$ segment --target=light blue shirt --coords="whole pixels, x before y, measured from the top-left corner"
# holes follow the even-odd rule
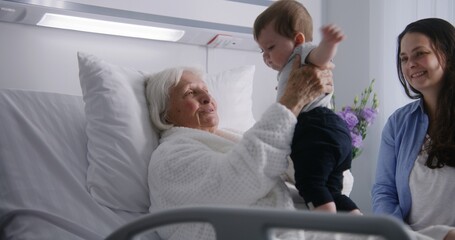
[[[376,214],[383,214],[392,215],[406,222],[406,220],[410,212],[412,202],[409,184],[409,176],[422,146],[424,142],[429,122],[428,117],[424,110],[422,98],[420,100],[412,102],[397,110],[390,116],[383,130],[377,165],[375,182],[372,189],[373,212]]]

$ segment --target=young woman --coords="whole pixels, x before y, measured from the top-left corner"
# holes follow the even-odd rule
[[[455,28],[445,20],[434,18],[429,18],[416,21],[408,25],[398,37],[397,68],[400,81],[407,95],[411,98],[417,100],[397,110],[388,120],[383,131],[377,166],[376,180],[372,190],[373,208],[374,213],[392,215],[406,222],[412,229],[437,239],[455,239],[455,203],[453,199],[455,195],[455,131]]]

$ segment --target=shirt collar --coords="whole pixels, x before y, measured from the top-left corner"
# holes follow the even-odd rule
[[[421,113],[424,114],[425,114],[425,111],[423,98],[418,99],[420,100],[415,101],[412,107],[411,112],[414,112],[420,109]]]

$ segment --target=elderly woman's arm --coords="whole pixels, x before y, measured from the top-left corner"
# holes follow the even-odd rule
[[[298,54],[293,63],[292,71],[291,73],[284,93],[280,99],[279,102],[285,106],[294,113],[297,117],[303,107],[319,96],[323,93],[331,93],[333,90],[332,73],[329,69],[321,70],[313,66],[307,65],[300,67],[300,57]]]
[[[450,230],[445,237],[444,240],[455,240],[455,229],[451,230]]]

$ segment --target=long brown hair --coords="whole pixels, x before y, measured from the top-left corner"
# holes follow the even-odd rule
[[[428,149],[428,158],[425,165],[431,168],[440,168],[447,165],[455,168],[455,58],[455,27],[447,21],[437,18],[426,18],[414,22],[408,25],[398,37],[397,58],[397,69],[400,82],[409,98],[414,99],[418,99],[423,98],[422,93],[410,86],[407,82],[403,74],[400,60],[401,44],[402,39],[406,33],[421,33],[430,39],[433,48],[438,58],[439,62],[446,61],[442,82],[443,80],[443,85],[437,100],[437,107],[435,117],[435,125],[429,133],[431,137],[431,143]]]

